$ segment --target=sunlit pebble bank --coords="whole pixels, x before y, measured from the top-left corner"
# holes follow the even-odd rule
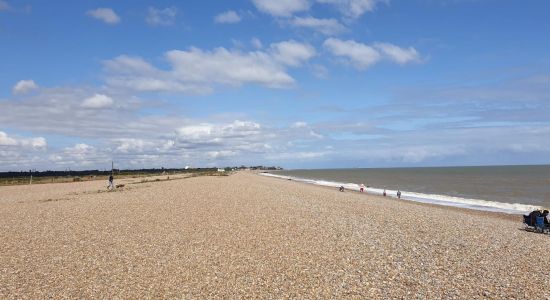
[[[230,176],[202,177],[134,184],[113,192],[105,192],[106,182],[93,182],[7,187],[0,187],[0,299],[89,298],[174,298],[193,299],[216,298],[336,298],[378,299],[382,298],[459,299],[548,299],[550,295],[550,236],[521,230],[521,217],[421,204],[356,193],[344,193],[316,186],[242,172]]]
[[[537,209],[541,209],[543,207],[531,205],[515,203],[507,203],[477,199],[472,199],[457,197],[443,195],[418,193],[405,191],[401,191],[401,199],[406,200],[424,203],[480,210],[506,213],[513,214],[526,214]],[[310,179],[267,173],[260,173],[261,175],[271,177],[297,181],[317,185],[329,187],[338,187],[343,186],[346,190],[359,191],[360,187],[358,183],[345,183],[321,180]],[[397,190],[386,189],[371,187],[367,187],[364,192],[376,195],[382,195],[385,190],[388,197],[397,198]]]

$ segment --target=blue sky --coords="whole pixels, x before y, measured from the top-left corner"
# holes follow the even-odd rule
[[[550,164],[550,5],[549,1],[465,0],[330,0],[156,1],[32,1],[0,0],[0,171],[33,169],[106,169],[113,159],[121,168],[252,165],[278,165],[289,168],[376,167],[519,164]]]

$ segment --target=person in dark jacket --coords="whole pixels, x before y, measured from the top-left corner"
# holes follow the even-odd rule
[[[540,210],[536,210],[534,211],[533,211],[528,215],[530,223],[526,225],[532,226],[535,226],[536,222],[536,218],[542,215],[541,211]]]
[[[114,179],[112,173],[109,177],[109,182],[108,189],[114,189],[114,181],[113,183]]]

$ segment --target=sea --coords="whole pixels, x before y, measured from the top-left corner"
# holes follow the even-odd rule
[[[318,185],[337,188],[341,186],[348,190],[358,191],[361,184],[367,185],[366,192],[371,194],[382,195],[385,190],[388,197],[397,197],[396,193],[399,189],[402,194],[401,199],[411,201],[514,214],[524,214],[536,209],[550,208],[550,165],[523,165],[521,166],[484,166],[450,167],[387,168],[318,169],[270,171],[262,175],[297,181]]]

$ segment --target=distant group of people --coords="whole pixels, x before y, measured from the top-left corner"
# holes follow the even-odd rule
[[[365,192],[366,188],[367,187],[363,184],[362,183],[359,187],[359,191],[362,193]],[[396,194],[398,199],[402,198],[401,197],[401,191],[398,189]],[[344,186],[340,186],[339,189],[340,192],[344,192],[345,190]],[[382,194],[384,197],[387,196],[386,189],[384,189]]]

